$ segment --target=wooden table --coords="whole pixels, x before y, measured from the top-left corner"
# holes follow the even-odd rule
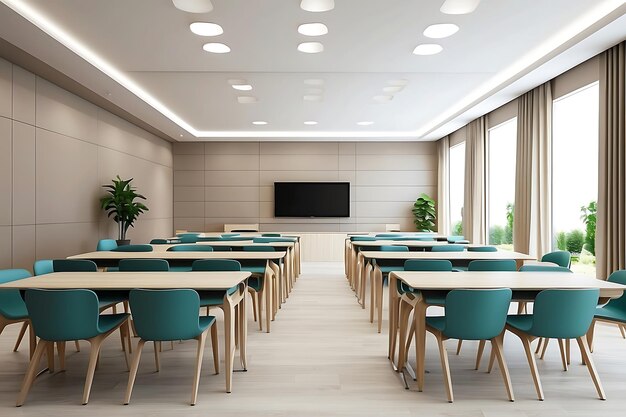
[[[160,289],[171,289],[186,288],[198,290],[215,290],[224,291],[224,338],[226,391],[230,394],[232,386],[232,376],[235,352],[235,332],[238,332],[240,358],[242,368],[246,370],[247,321],[245,317],[246,305],[247,279],[252,274],[244,271],[234,271],[230,272],[117,272],[113,273],[83,272],[57,272],[0,284],[0,289],[18,289],[23,290],[32,288],[47,289],[82,289],[105,290]],[[239,325],[235,328],[235,309],[239,312],[241,318]],[[227,290],[234,287],[238,287],[238,291],[233,294],[229,295]]]
[[[400,298],[396,289],[398,279],[410,287],[423,291],[447,291],[455,289],[481,289],[510,288],[514,292],[522,292],[526,294],[547,289],[573,289],[596,288],[600,289],[600,302],[606,302],[609,298],[619,298],[626,289],[626,286],[592,278],[579,274],[546,272],[423,272],[399,271],[389,273],[389,329],[389,359],[394,362],[397,335],[399,330],[400,335],[397,346],[399,347],[398,363],[394,364],[397,370],[403,370],[406,362],[405,351],[407,325],[410,310],[406,309],[398,315]],[[421,295],[404,294],[401,299],[414,306],[417,365],[416,371],[419,391],[422,391],[424,379],[425,329],[426,310],[428,306],[424,301]]]

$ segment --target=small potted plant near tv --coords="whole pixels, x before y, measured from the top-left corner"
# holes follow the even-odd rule
[[[412,210],[414,217],[414,222],[418,231],[431,232],[436,230],[436,212],[434,200],[424,193],[422,193],[417,199],[414,204]]]
[[[118,174],[111,184],[101,186],[106,189],[108,194],[100,199],[101,207],[107,214],[108,217],[113,219],[118,225],[118,236],[117,245],[128,245],[131,241],[126,239],[126,235],[127,231],[130,227],[134,227],[134,223],[139,215],[149,210],[144,204],[135,200],[147,200],[144,196],[137,193],[135,188],[131,186],[133,178],[126,180],[122,180]]]

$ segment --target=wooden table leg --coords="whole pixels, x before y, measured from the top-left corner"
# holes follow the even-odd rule
[[[232,385],[232,378],[234,358],[235,351],[234,340],[235,327],[234,318],[234,307],[228,297],[225,297],[223,312],[224,310],[224,347],[226,390],[227,393],[231,393]]]
[[[418,387],[418,391],[422,392],[424,383],[424,375],[425,349],[426,327],[425,323],[427,306],[420,295],[414,311],[415,319],[416,354],[417,361],[416,366],[416,372]]]

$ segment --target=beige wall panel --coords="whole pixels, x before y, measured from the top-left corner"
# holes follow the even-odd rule
[[[205,145],[205,149],[204,153],[207,155],[258,155],[259,153],[260,144],[256,142],[207,142]]]
[[[36,226],[36,255],[37,259],[53,259],[64,258],[71,255],[92,251],[96,249],[99,234],[98,223],[66,223],[62,224],[40,224]]]
[[[219,225],[216,231],[224,232],[224,224],[247,225],[255,225],[260,223],[258,215],[253,217],[209,217],[205,218],[205,229],[208,231],[214,231],[215,225]]]
[[[491,112],[487,116],[487,122],[488,128],[492,128],[509,120],[517,116],[518,110],[518,100],[514,99],[506,104]]]
[[[345,170],[354,171],[356,168],[356,157],[353,153],[352,155],[339,155],[338,162],[338,169],[341,170]]]
[[[274,182],[303,181],[338,181],[338,171],[260,171],[260,186],[273,186]]]
[[[260,147],[261,155],[338,155],[339,144],[336,142],[262,142]]]
[[[274,200],[274,189],[273,184],[270,186],[263,186],[259,187],[259,197],[260,195],[259,201],[262,202],[273,202]]]
[[[174,155],[173,166],[175,170],[179,170],[183,171],[186,170],[205,170],[205,159],[204,155]]]
[[[0,225],[12,225],[12,123],[11,119],[0,117]]]
[[[354,142],[340,142],[339,145],[339,154],[342,155],[352,155],[356,154],[356,143]]]
[[[396,219],[393,221],[385,221],[385,219],[381,219],[382,221],[378,222],[374,221],[370,222],[361,222],[355,225],[354,231],[359,232],[384,232],[386,225],[392,223],[400,225],[402,231],[415,231],[415,227],[411,219],[407,218],[402,219]]]
[[[338,262],[342,262],[343,258],[346,234],[341,233],[309,233],[301,235],[302,259],[303,262],[327,262],[331,261]]]
[[[411,217],[412,202],[359,202],[357,205],[356,214],[359,219],[370,217],[374,218],[389,217]]]
[[[98,198],[102,195],[98,176],[98,149],[95,145],[37,128],[36,135],[36,223],[97,222],[100,214]]]
[[[0,58],[0,115],[8,118],[12,117],[12,64],[5,60]]]
[[[180,186],[178,187],[174,187],[174,202],[188,202],[205,201],[205,187],[186,187]]]
[[[437,175],[435,171],[357,171],[357,177],[356,181],[357,186],[431,186],[436,185]]]
[[[436,186],[412,187],[403,187],[389,186],[387,187],[356,187],[356,201],[363,202],[388,202],[392,201],[413,202],[418,198],[421,193],[425,193],[432,197],[436,191]]]
[[[174,155],[203,155],[204,153],[205,143],[189,143],[182,142],[178,143],[172,143],[172,151]]]
[[[248,218],[259,217],[259,201],[253,202],[205,202],[205,216],[209,218],[214,217]]]
[[[35,75],[17,66],[13,66],[13,101],[12,105],[13,109],[13,119],[16,120],[33,125],[35,124],[35,87],[36,79]]]
[[[207,154],[205,157],[205,170],[210,171],[257,171],[259,168],[259,155],[223,155]]]
[[[259,183],[259,171],[205,171],[205,186],[257,186]]]
[[[35,127],[19,122],[13,122],[13,225],[31,225],[35,224],[35,185],[36,181],[35,174]]]
[[[360,142],[356,144],[356,155],[421,155],[436,154],[436,147],[434,142]]]
[[[430,155],[358,155],[356,158],[356,170],[398,171],[401,170],[437,170],[437,159]]]
[[[13,268],[21,268],[26,269],[32,272],[32,266],[36,259],[35,252],[36,243],[35,234],[35,225],[26,225],[24,226],[13,226],[13,246],[12,244],[13,252]]]
[[[261,231],[266,232],[272,231],[281,232],[339,232],[339,224],[334,223],[330,224],[303,223],[285,224],[278,224],[274,223],[264,224],[263,223],[260,225]]]
[[[37,77],[36,96],[36,119],[38,127],[68,136],[81,139],[93,143],[98,143],[98,114],[96,106],[56,86],[49,82]]]
[[[450,147],[457,145],[465,141],[466,135],[466,130],[465,126],[448,135],[450,136],[449,137],[449,143]]]
[[[150,219],[140,218],[134,228],[129,229],[127,237],[132,240],[132,243],[141,244],[149,243],[153,238],[164,238],[173,236],[174,232],[172,218],[156,219]],[[116,236],[115,231],[107,236]]]
[[[600,63],[599,56],[595,56],[555,78],[553,82],[553,98],[556,99],[561,97],[599,80],[600,72]]]
[[[174,211],[177,217],[184,218],[182,217],[192,218],[196,218],[203,217],[205,212],[205,202],[174,202]]]
[[[338,180],[339,181],[350,182],[352,186],[356,186],[357,185],[356,180],[356,171],[338,171],[337,175],[338,175],[337,181]]]
[[[205,223],[204,228],[205,232],[223,232],[224,230],[224,224],[226,223],[221,222],[217,222],[219,223]]]
[[[285,170],[285,171],[296,170],[317,170],[321,171],[325,170],[330,171],[335,171],[339,169],[338,156],[336,155],[261,155],[260,160],[260,170],[276,171]]]
[[[259,187],[254,186],[252,187],[205,187],[205,201],[210,202],[256,202],[260,201],[259,196]]]
[[[203,171],[179,171],[175,170],[173,174],[173,178],[174,186],[204,186],[205,172]]]
[[[174,220],[174,230],[183,230],[200,232],[204,232],[204,225],[205,221],[204,217],[198,218],[182,218],[176,217]]]
[[[0,226],[0,269],[10,269],[12,266],[12,235],[11,226]]]

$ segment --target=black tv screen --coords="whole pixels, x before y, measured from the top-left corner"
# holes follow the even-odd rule
[[[274,182],[275,217],[350,217],[350,182]]]

